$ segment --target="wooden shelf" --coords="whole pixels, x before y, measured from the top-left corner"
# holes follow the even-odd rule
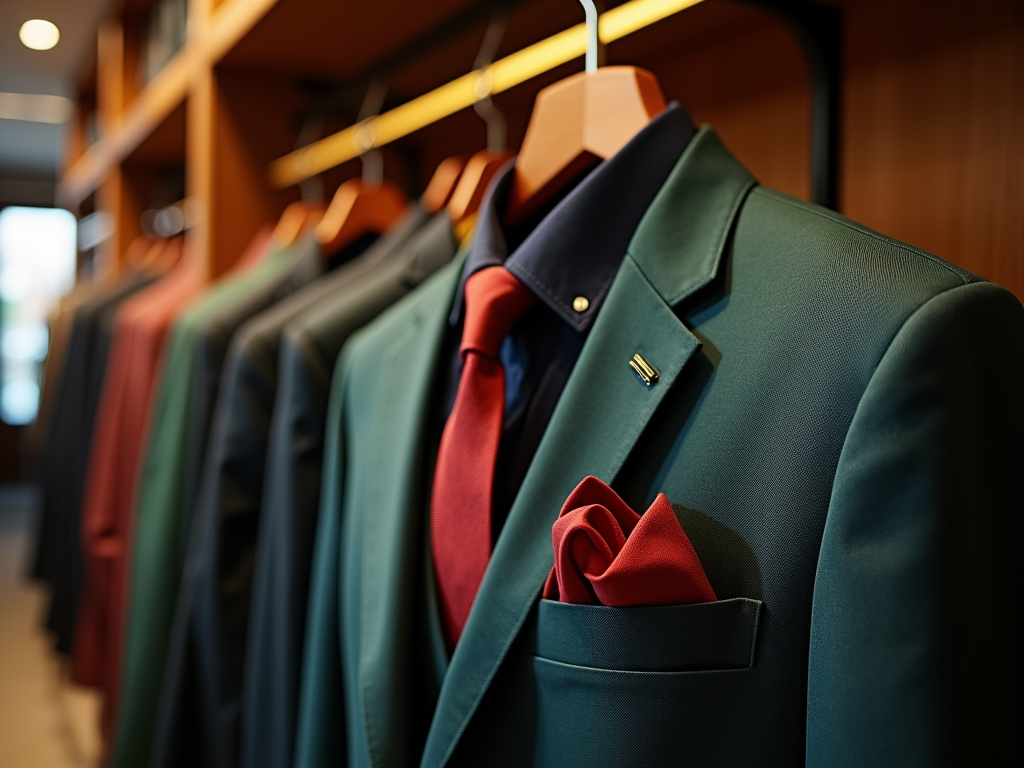
[[[115,120],[96,143],[87,149],[66,171],[59,187],[59,200],[62,205],[74,207],[95,191],[116,165],[126,159],[178,109],[182,107],[187,97],[190,78],[196,64],[193,50],[183,50],[142,90],[123,116]]]

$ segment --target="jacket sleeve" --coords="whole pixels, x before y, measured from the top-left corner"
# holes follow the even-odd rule
[[[1021,569],[1017,565],[1024,500],[1024,311],[1010,292],[988,283],[971,283],[937,295],[920,307],[896,334],[863,394],[840,455],[816,573],[811,627],[807,719],[807,764],[821,766],[1015,764],[1022,759],[1018,726],[1023,722],[1019,622],[1013,601],[1022,591]]]
[[[339,359],[333,378],[327,413],[321,501],[317,524],[310,584],[298,711],[294,765],[298,768],[316,768],[320,766],[344,766],[346,762],[345,719],[340,652],[340,632],[339,580],[341,533],[341,510],[344,491],[344,441],[343,406],[348,359],[347,346]]]

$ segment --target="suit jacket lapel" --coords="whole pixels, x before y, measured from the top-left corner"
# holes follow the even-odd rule
[[[373,512],[364,516],[361,555],[362,564],[358,677],[369,753],[374,764],[397,764],[407,761],[403,753],[409,649],[411,641],[414,592],[420,575],[416,570],[422,503],[420,471],[431,385],[451,305],[465,257],[458,257],[416,295],[407,332],[383,350],[377,403],[380,428],[371,436],[372,465],[367,502],[373,504]]]
[[[483,695],[535,603],[552,564],[551,527],[566,497],[587,474],[611,483],[663,398],[700,344],[673,312],[673,306],[714,279],[734,216],[754,180],[721,145],[712,130],[704,128],[695,136],[641,223],[558,404],[500,536],[475,603],[446,675],[422,760],[422,766],[442,765],[448,760]],[[660,378],[650,386],[644,384],[628,364],[636,352],[660,371]]]

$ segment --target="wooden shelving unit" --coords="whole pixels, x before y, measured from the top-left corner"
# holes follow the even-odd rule
[[[208,223],[215,215],[212,175],[214,136],[213,69],[218,59],[262,18],[274,3],[233,0],[216,8],[203,0],[190,2],[190,37],[185,47],[145,86],[139,87],[139,57],[142,29],[137,19],[147,10],[144,2],[125,2],[102,24],[98,36],[96,99],[100,139],[86,148],[83,141],[84,121],[78,120],[72,128],[69,163],[58,190],[60,203],[78,210],[95,194],[97,208],[113,214],[116,223],[114,237],[107,244],[107,263],[117,267],[120,255],[140,230],[139,216],[147,205],[160,204],[160,176],[179,172],[201,222],[190,236],[191,257],[209,263],[211,277],[221,271],[213,261]]]
[[[200,259],[211,279],[230,267],[262,223],[273,223],[288,203],[301,197],[299,187],[276,191],[268,178],[268,164],[294,150],[301,132],[309,142],[353,123],[370,75],[390,63],[387,110],[467,73],[472,67],[489,17],[482,0],[379,0],[362,4],[325,0],[189,0],[189,36],[185,47],[145,86],[138,86],[143,17],[154,0],[116,0],[99,31],[95,62],[86,63],[58,202],[81,214],[100,209],[113,214],[117,225],[102,260],[115,271],[127,245],[140,230],[139,215],[148,208],[166,204],[175,184],[188,196],[197,221],[188,234],[190,258]],[[1015,141],[1024,113],[1017,86],[1024,62],[1024,6],[1004,0],[981,0],[970,9],[920,0],[825,0],[844,11],[838,210],[869,226],[942,256],[1024,295],[1024,229],[1020,215],[1024,145]],[[766,185],[810,199],[811,89],[805,58],[791,33],[771,13],[739,0],[708,0],[608,46],[607,63],[632,63],[654,71],[670,99],[679,99],[697,123],[712,123],[728,146]],[[435,165],[448,155],[470,153],[485,146],[485,125],[469,108],[383,148],[385,175],[414,195],[422,191]],[[496,57],[503,57],[582,21],[577,0],[509,0],[509,23]],[[583,66],[577,60],[494,97],[507,119],[509,146],[519,146],[537,91]],[[318,178],[326,198],[340,182],[359,174],[359,161],[349,161]],[[84,139],[93,112],[100,137],[90,146]],[[607,0],[606,10],[625,0]]]
[[[377,64],[472,12],[479,0],[393,1],[357,5],[317,0],[192,0],[189,7],[189,36],[186,45],[146,86],[138,86],[143,17],[151,0],[124,0],[105,20],[99,32],[94,98],[100,137],[86,148],[83,124],[73,126],[69,163],[59,187],[59,203],[82,213],[95,208],[113,214],[116,225],[102,262],[116,270],[127,246],[140,232],[139,216],[150,206],[167,204],[168,178],[181,177],[197,221],[188,234],[190,258],[202,260],[211,279],[231,266],[260,225],[274,221],[286,205],[300,196],[300,189],[274,190],[267,177],[268,163],[295,148],[304,113],[323,103],[326,92],[339,94],[321,121],[323,135],[352,123],[368,76]],[[659,59],[671,59],[677,46],[742,33],[751,26],[778,25],[762,12],[734,3],[710,3],[610,48],[608,58],[659,68]],[[422,189],[433,167],[447,155],[474,151],[485,144],[485,125],[468,109],[384,149],[385,174],[415,194]],[[467,24],[389,74],[387,106],[399,104],[466,73],[472,66],[488,16],[481,12],[479,24]],[[504,56],[581,21],[577,4],[525,0],[511,4],[508,28],[498,53]],[[496,101],[508,120],[510,145],[519,144],[537,90],[579,68],[575,62],[503,94]],[[325,196],[359,170],[358,162],[350,162],[321,176]],[[787,66],[800,68],[799,56],[779,29]],[[663,66],[670,96],[673,73]]]

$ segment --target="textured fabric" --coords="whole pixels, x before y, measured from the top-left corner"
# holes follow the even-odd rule
[[[192,507],[184,493],[184,479],[191,456],[205,441],[203,435],[191,435],[193,406],[201,409],[206,392],[194,390],[197,381],[219,378],[220,362],[210,356],[202,358],[197,354],[197,339],[207,337],[212,340],[231,333],[240,321],[234,312],[255,293],[270,301],[265,290],[286,276],[292,262],[290,251],[270,246],[263,232],[232,271],[178,316],[171,330],[153,405],[152,426],[143,449],[135,504],[136,514],[130,555],[132,564],[121,661],[123,706],[118,714],[110,765],[131,766],[147,764],[151,746],[186,535],[183,529]]]
[[[1020,761],[1021,673],[1015,615],[1006,609],[1023,586],[1013,553],[1024,499],[1024,402],[1024,310],[1012,295],[936,258],[807,203],[760,188],[706,127],[694,137],[643,218],[567,382],[497,541],[477,598],[434,702],[414,698],[412,659],[433,640],[413,622],[421,606],[430,475],[430,396],[460,275],[447,269],[351,339],[337,373],[338,412],[331,495],[321,511],[305,680],[317,680],[317,700],[345,708],[325,715],[334,730],[311,744],[345,752],[348,765],[786,765],[873,764],[881,761],[1011,764]],[[553,564],[550,529],[571,489],[587,474],[605,478],[632,509],[644,509],[662,492],[671,500],[722,607],[735,598],[761,602],[750,664],[707,667],[707,656],[676,656],[678,622],[650,620],[648,641],[679,664],[655,672],[601,664],[629,658],[625,645],[584,656],[578,643],[540,655],[538,637],[556,638],[538,598]],[[558,629],[626,643],[638,609],[556,604],[580,618]],[[659,381],[647,387],[627,364],[637,352],[660,371]],[[750,622],[736,621],[724,642],[737,645],[751,634]],[[341,764],[343,758],[326,749],[317,756],[303,765]],[[998,657],[994,673],[978,661]]]
[[[552,541],[555,563],[545,585],[544,598],[572,604],[595,604],[617,607],[683,604],[715,601],[716,597],[694,550],[666,496],[660,493],[643,516],[638,515],[610,488],[597,478],[588,475],[570,494],[552,528]]]
[[[374,262],[360,255],[372,239],[367,237],[327,258],[311,234],[297,247],[278,276],[225,311],[240,324],[231,338],[220,381],[192,519],[184,521],[189,530],[184,562],[174,575],[180,580],[170,637],[150,765],[229,766],[237,765],[239,709],[253,558],[266,454],[266,442],[276,389],[278,346],[282,327],[311,303],[328,295],[331,283],[324,271],[337,266],[337,274],[359,275]]]
[[[342,345],[348,336],[453,258],[455,247],[450,219],[445,211],[429,219],[420,205],[412,205],[405,217],[372,247],[373,269],[352,279],[333,277],[330,292],[285,327],[280,343],[278,385],[269,432],[253,578],[253,587],[241,711],[242,729],[241,763],[249,768],[292,764],[305,615],[320,492],[328,396],[332,372]]]
[[[42,500],[31,573],[50,587],[50,599],[44,619],[45,627],[52,632],[55,650],[70,655],[84,576],[84,566],[80,529],[82,494],[94,424],[109,355],[112,318],[123,303],[135,293],[151,284],[156,276],[133,272],[122,279],[89,292],[74,311],[63,370],[53,395],[53,413],[46,430],[40,457],[40,480],[42,487]]]
[[[503,267],[491,267],[472,274],[465,287],[466,316],[460,348],[463,370],[454,405],[442,432],[431,498],[431,534],[439,600],[448,641],[452,648],[456,646],[489,560],[491,545],[491,510],[493,482],[505,401],[505,372],[496,354],[509,331],[535,299],[531,291]]]
[[[815,577],[811,621],[807,718],[807,760],[814,765],[845,766],[887,763],[905,765],[1021,765],[1024,761],[1020,734],[1022,686],[1019,633],[1007,615],[1005,594],[1019,588],[1018,545],[1024,532],[1020,487],[1024,415],[1019,405],[1024,362],[1019,344],[1024,328],[1019,302],[1002,288],[981,282],[958,286],[931,298],[898,330],[865,389],[840,454]],[[999,669],[988,673],[978,667],[984,659],[998,660]]]

